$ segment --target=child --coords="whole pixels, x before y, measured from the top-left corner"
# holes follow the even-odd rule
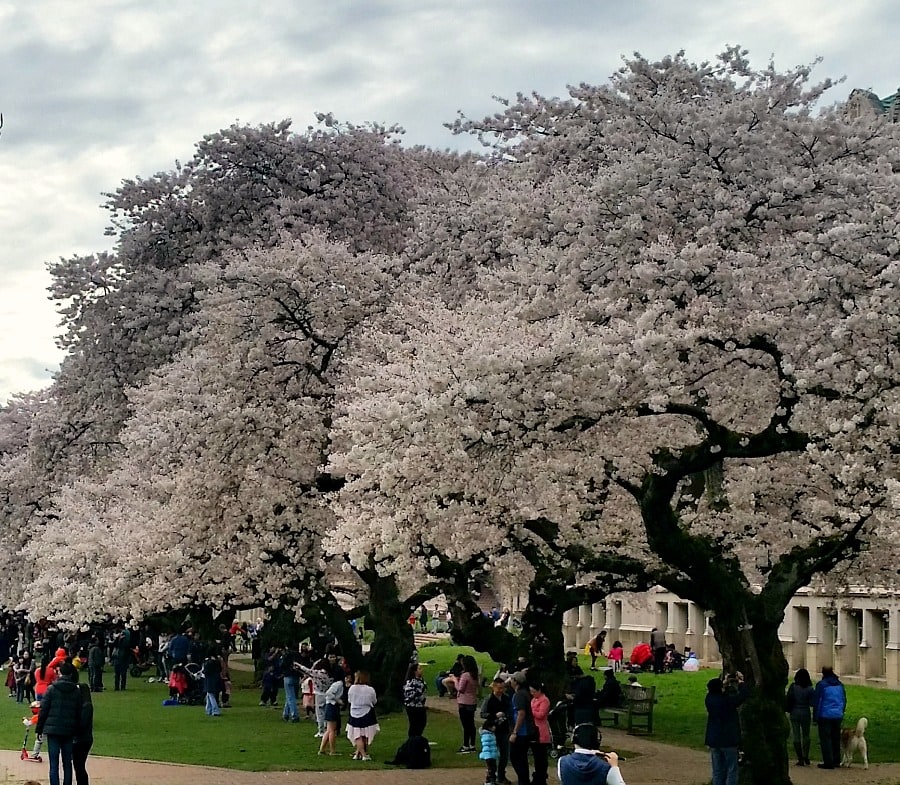
[[[262,706],[268,705],[277,706],[278,681],[273,663],[267,665],[262,677],[262,690],[259,705]]]
[[[491,715],[486,718],[481,728],[480,735],[481,750],[479,754],[479,759],[484,760],[486,766],[485,785],[494,785],[497,781],[497,770],[499,758],[499,751],[495,731],[495,716]]]
[[[315,704],[314,683],[312,677],[308,676],[302,681],[302,703],[307,718],[315,718]]]
[[[622,664],[624,657],[624,652],[622,644],[620,641],[616,640],[611,647],[607,658],[612,667],[614,672],[620,672],[622,669]]]

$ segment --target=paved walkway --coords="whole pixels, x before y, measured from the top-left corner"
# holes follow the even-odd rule
[[[482,781],[480,769],[438,769],[415,771],[401,769],[330,772],[245,772],[204,767],[154,763],[111,758],[90,757],[88,765],[92,785],[476,785]],[[709,760],[705,752],[664,745],[645,738],[630,737],[621,731],[603,728],[604,747],[629,749],[640,755],[621,764],[623,775],[628,785],[701,785],[710,781]],[[824,780],[853,785],[897,785],[900,781],[900,764],[873,765],[867,772],[858,766],[832,773],[819,771],[816,767],[790,769],[794,785],[822,785]],[[0,785],[19,785],[31,779],[43,784],[47,782],[47,765],[23,762],[16,751],[0,751]]]

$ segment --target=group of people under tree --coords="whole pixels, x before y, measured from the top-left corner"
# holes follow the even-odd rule
[[[550,753],[553,740],[549,721],[551,702],[542,682],[540,665],[531,665],[524,657],[516,662],[513,670],[501,666],[489,684],[489,693],[479,701],[482,678],[475,657],[461,653],[449,672],[439,674],[434,678],[439,694],[448,693],[456,701],[462,736],[459,754],[478,752],[486,767],[486,783],[506,785],[508,767],[514,772],[518,785],[547,785]],[[615,753],[603,754],[598,751],[600,736],[595,724],[595,707],[590,717],[580,724],[579,738],[583,743],[581,750],[591,752],[590,762],[588,756],[570,771],[559,770],[564,785],[577,785],[581,762],[593,771],[599,766],[605,778],[596,780],[614,785],[624,785]],[[414,661],[410,665],[403,691],[404,703],[408,719],[408,736],[423,736],[428,718],[425,711],[427,687],[421,663]],[[582,674],[579,668],[578,677],[593,681],[593,676]],[[477,729],[476,713],[481,720],[481,728]],[[476,746],[476,737],[480,737],[480,751]],[[592,736],[586,729],[592,728]]]
[[[798,766],[810,766],[811,724],[817,724],[822,760],[817,766],[821,769],[834,769],[839,767],[841,760],[841,728],[847,704],[846,693],[843,685],[831,666],[823,666],[819,682],[814,687],[808,669],[802,668],[797,670],[786,694],[785,708],[790,720],[792,738]],[[748,699],[750,692],[740,671],[709,680],[705,702],[708,717],[704,742],[710,749],[712,773],[712,785],[737,785],[742,734],[740,708]]]
[[[346,709],[346,736],[354,746],[353,760],[371,761],[369,746],[380,730],[375,711],[378,697],[370,681],[370,673],[363,669],[352,672],[334,644],[328,644],[317,653],[311,644],[305,641],[298,645],[273,645],[260,657],[261,683],[260,706],[278,706],[278,690],[284,686],[284,701],[282,718],[285,722],[300,723],[300,684],[307,681],[311,691],[312,703],[317,730],[313,737],[320,739],[318,755],[337,755],[336,744],[341,724],[343,710]]]
[[[79,672],[86,664],[64,648],[58,648],[50,655],[50,640],[35,643],[35,649],[41,656],[40,663],[29,669],[32,656],[27,650],[18,653],[10,662],[9,672],[15,674],[15,693],[9,693],[21,703],[27,698],[31,701],[35,739],[33,750],[28,756],[33,761],[40,762],[42,749],[46,742],[46,752],[49,762],[49,785],[60,785],[60,771],[63,785],[72,785],[73,773],[77,785],[88,785],[89,779],[86,764],[93,741],[93,704],[91,687],[79,679]],[[12,660],[19,663],[13,667]]]

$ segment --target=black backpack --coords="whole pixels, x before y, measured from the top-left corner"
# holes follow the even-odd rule
[[[422,736],[413,736],[406,739],[397,750],[394,759],[388,762],[393,765],[402,765],[409,769],[422,769],[431,767],[431,753],[428,739]]]

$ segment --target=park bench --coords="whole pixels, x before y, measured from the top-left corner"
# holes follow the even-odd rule
[[[601,727],[604,721],[611,721],[613,726],[620,727],[620,718],[624,718],[624,725],[626,732],[633,735],[644,734],[648,735],[652,734],[653,724],[653,712],[655,701],[655,686],[648,687],[625,687],[625,700],[623,706],[618,708],[600,708],[598,714],[598,723]]]

